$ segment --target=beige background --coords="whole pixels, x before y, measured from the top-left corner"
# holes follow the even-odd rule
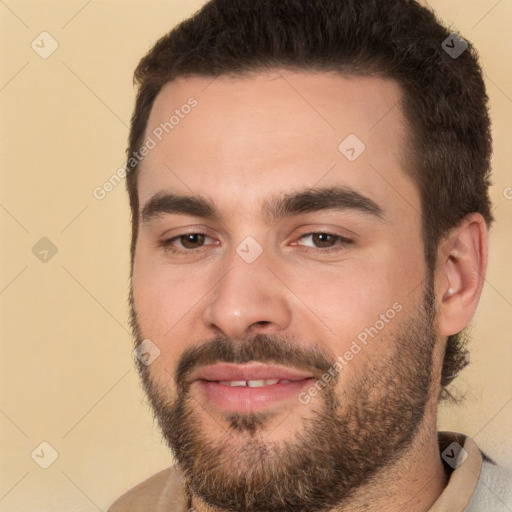
[[[203,1],[28,1],[0,0],[1,68],[0,72],[1,156],[0,220],[2,231],[0,274],[1,329],[0,424],[0,511],[104,511],[115,497],[134,484],[171,463],[170,453],[162,442],[140,388],[132,360],[132,347],[127,325],[129,214],[123,182],[101,201],[93,198],[93,189],[103,184],[122,164],[134,95],[130,79],[135,65],[151,44],[179,21],[194,12]],[[458,388],[467,395],[464,405],[441,409],[440,428],[458,430],[473,436],[490,455],[512,468],[512,343],[512,278],[509,265],[512,260],[512,198],[512,177],[509,165],[512,160],[512,69],[510,55],[512,7],[511,0],[432,0],[438,13],[477,45],[486,73],[495,140],[493,203],[497,221],[491,236],[491,256],[485,291],[474,323],[473,364],[458,381]],[[45,236],[58,248],[57,254],[42,263],[31,250]],[[50,49],[50,40],[37,36],[45,30],[58,42],[58,49],[45,60],[30,47],[33,40],[40,52]],[[48,462],[52,450],[39,444],[46,440],[59,455],[47,470],[35,463]]]

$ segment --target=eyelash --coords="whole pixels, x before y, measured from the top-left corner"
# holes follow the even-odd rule
[[[307,237],[311,237],[314,235],[327,235],[334,238],[335,242],[339,242],[334,246],[325,248],[317,247],[313,247],[305,246],[308,250],[317,251],[324,253],[335,252],[340,251],[344,249],[353,243],[353,241],[345,237],[338,234],[325,231],[315,231],[313,232],[309,232],[304,234],[299,237],[299,240],[303,239]]]
[[[340,251],[353,244],[353,241],[341,235],[325,231],[315,231],[306,233],[300,236],[298,240],[315,235],[327,235],[333,237],[338,242],[335,246],[324,248],[304,246],[308,252],[311,251],[325,253],[335,252]],[[174,237],[170,239],[163,240],[159,244],[165,251],[173,254],[182,255],[193,253],[201,252],[207,247],[203,246],[198,248],[190,249],[177,249],[172,243],[183,237],[190,235],[199,235],[210,238],[205,232],[192,232],[190,233],[185,233]]]
[[[166,252],[170,252],[170,253],[182,255],[187,253],[200,252],[205,249],[205,246],[193,249],[178,249],[173,246],[173,242],[180,239],[180,238],[192,235],[200,235],[205,237],[210,238],[206,233],[202,232],[191,232],[189,233],[185,233],[172,238],[171,239],[163,240],[160,244]]]

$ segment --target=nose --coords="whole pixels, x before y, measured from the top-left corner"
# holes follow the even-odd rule
[[[241,339],[247,336],[259,333],[277,333],[285,330],[290,324],[292,316],[290,308],[290,293],[288,289],[267,266],[265,259],[262,255],[254,263],[248,263],[235,253],[230,260],[229,268],[213,290],[203,312],[203,320],[209,329],[234,339]]]

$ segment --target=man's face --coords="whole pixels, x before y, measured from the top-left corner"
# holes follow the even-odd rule
[[[399,88],[393,81],[328,74],[274,72],[244,78],[182,78],[165,86],[155,101],[146,131],[157,143],[142,162],[138,183],[141,216],[133,270],[132,315],[137,342],[148,338],[161,352],[150,366],[139,365],[143,380],[165,436],[195,494],[220,507],[241,506],[241,510],[285,510],[291,502],[313,511],[338,502],[400,454],[418,432],[428,397],[435,339],[433,299],[423,256],[419,192],[405,171],[407,129],[401,109]],[[179,109],[181,119],[167,134],[158,129]],[[198,106],[181,110],[192,96]]]

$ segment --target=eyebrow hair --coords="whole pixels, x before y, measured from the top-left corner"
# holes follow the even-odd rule
[[[205,198],[199,197],[178,195],[160,192],[153,196],[146,204],[141,212],[141,219],[143,223],[148,223],[155,218],[167,214],[181,214],[207,218],[218,220],[219,216],[213,203]]]
[[[347,187],[334,186],[326,188],[313,188],[287,194],[283,197],[273,199],[264,205],[264,215],[270,222],[274,222],[284,217],[330,209],[339,210],[354,210],[362,213],[380,218],[383,218],[383,210],[378,204],[369,198]]]
[[[263,205],[263,214],[266,221],[272,223],[289,216],[331,209],[338,210],[353,210],[379,218],[383,218],[383,210],[378,204],[369,198],[347,187],[334,186],[326,188],[313,188],[289,193],[281,197],[272,198]],[[213,202],[203,197],[197,196],[186,196],[160,192],[155,195],[146,203],[141,212],[141,219],[143,223],[148,223],[155,218],[168,214],[180,214],[201,217],[220,221],[220,215]]]

